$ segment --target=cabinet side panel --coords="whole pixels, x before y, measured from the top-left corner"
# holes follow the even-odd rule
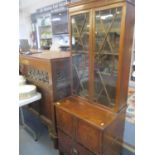
[[[103,144],[104,144],[102,148],[104,153],[104,155],[108,155],[119,154],[121,152],[122,148],[121,144],[123,140],[124,129],[125,119],[126,112],[126,108],[124,108],[118,115],[114,121],[108,126],[104,132],[103,137]],[[111,151],[112,149],[112,153]]]
[[[47,118],[52,121],[53,119],[53,112],[52,114],[53,105],[51,99],[51,95],[48,90],[46,90],[42,88],[41,87],[40,91],[42,94],[42,99],[40,104],[40,108],[41,114]]]
[[[53,60],[52,64],[53,82],[53,90],[54,88],[53,95],[53,100],[56,101],[60,100],[61,99],[71,95],[71,84],[70,67],[70,58],[64,58],[66,59]]]
[[[124,40],[123,57],[121,71],[122,69],[121,82],[122,83],[121,85],[120,100],[118,110],[122,108],[122,107],[126,105],[127,100],[128,88],[129,76],[130,72],[131,58],[132,51],[133,39],[134,30],[135,16],[135,7],[128,3],[126,8],[127,8],[125,28]]]

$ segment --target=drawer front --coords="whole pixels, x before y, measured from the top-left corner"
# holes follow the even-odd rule
[[[67,134],[71,136],[73,136],[74,132],[73,125],[73,116],[72,116],[68,113],[62,110],[57,107],[56,110],[56,116],[58,128],[62,130]]]
[[[80,120],[78,121],[77,132],[77,141],[93,152],[97,153],[97,154],[101,152],[101,134],[100,130],[91,125]]]
[[[58,133],[59,149],[66,155],[94,155],[94,154],[86,149],[80,145],[78,144],[65,134],[59,130],[58,129]]]
[[[77,145],[78,155],[93,155],[95,154],[89,151],[83,147],[79,145]]]

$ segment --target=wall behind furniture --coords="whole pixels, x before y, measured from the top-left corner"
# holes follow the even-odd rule
[[[31,43],[30,37],[31,27],[31,22],[29,13],[28,13],[25,11],[20,11],[19,14],[19,39],[28,39],[29,43]]]
[[[19,0],[19,39],[28,39],[30,46],[31,44],[30,34],[32,30],[31,23],[30,15],[36,11],[36,9],[37,9],[50,5],[54,3],[60,2],[62,0]]]

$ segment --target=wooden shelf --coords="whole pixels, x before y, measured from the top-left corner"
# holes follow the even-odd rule
[[[118,56],[118,53],[110,53],[106,52],[104,53],[95,53],[95,55],[113,55]]]
[[[39,28],[43,28],[50,27],[53,25],[41,25],[43,26],[39,26]]]
[[[45,40],[52,39],[52,37],[50,38],[40,38],[41,40]]]

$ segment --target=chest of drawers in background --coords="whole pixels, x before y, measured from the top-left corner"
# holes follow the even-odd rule
[[[55,146],[56,144],[57,138],[57,134],[55,128],[55,118],[54,107],[53,102],[68,96],[71,94],[70,75],[70,53],[68,52],[44,52],[42,53],[35,54],[29,55],[21,55],[19,56],[20,66],[20,73],[25,76],[28,83],[31,83],[37,86],[38,91],[41,92],[42,96],[42,100],[37,104],[32,104],[29,108],[30,110],[39,115],[41,119],[48,127],[50,136],[55,140]]]

